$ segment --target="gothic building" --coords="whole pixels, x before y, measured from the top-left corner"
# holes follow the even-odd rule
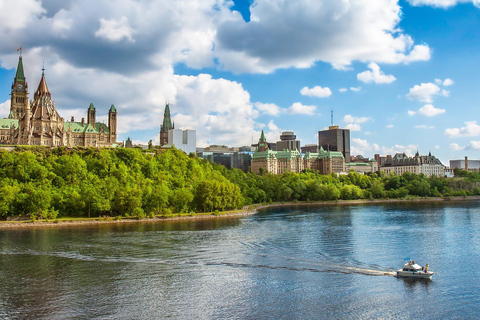
[[[75,122],[73,116],[70,122],[65,122],[56,109],[47,85],[43,68],[41,80],[31,102],[28,98],[28,86],[24,73],[22,58],[20,55],[16,75],[11,90],[11,108],[9,118],[0,120],[0,143],[14,145],[36,145],[57,147],[59,146],[110,147],[116,144],[117,111],[112,104],[108,116],[108,125],[101,122],[96,122],[96,109],[91,103],[87,111],[87,121]]]
[[[188,154],[192,153],[196,154],[196,130],[187,130],[175,129],[174,122],[173,124],[171,120],[170,109],[168,102],[165,107],[163,120],[162,124],[160,128],[160,146],[166,146],[164,147],[174,146]]]

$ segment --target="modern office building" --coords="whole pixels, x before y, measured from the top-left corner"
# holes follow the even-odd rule
[[[293,131],[284,131],[280,136],[280,141],[277,141],[276,146],[276,151],[291,150],[296,150],[300,151],[300,141],[296,140],[296,136]]]
[[[459,169],[469,171],[479,171],[480,169],[480,160],[469,160],[466,156],[464,160],[450,160],[450,168],[451,170],[455,169]]]
[[[313,153],[318,153],[319,150],[318,145],[314,144],[308,144],[302,147],[301,148],[301,153],[303,153],[304,154],[308,152]]]
[[[164,116],[162,124],[160,128],[160,146],[172,146],[183,151],[188,154],[192,153],[196,153],[196,130],[187,130],[175,129],[174,123],[171,120],[170,108],[168,102],[165,107]]]
[[[318,132],[319,146],[320,147],[327,151],[337,151],[342,153],[345,160],[345,162],[350,162],[350,129],[341,129],[337,126],[331,125],[328,130],[322,130]]]

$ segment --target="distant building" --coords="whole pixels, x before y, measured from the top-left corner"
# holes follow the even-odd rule
[[[318,132],[319,146],[328,151],[337,151],[342,153],[346,162],[350,161],[350,129],[341,129],[337,126],[331,125],[328,130],[322,130]]]
[[[280,151],[275,151],[269,150],[263,131],[262,132],[257,149],[253,154],[251,164],[251,172],[259,174],[262,172],[267,172],[273,174],[281,174],[285,172],[294,172],[299,173],[305,169],[310,169],[315,170],[322,174],[339,173],[345,170],[345,164],[342,152],[326,151],[321,148],[318,153],[307,153],[303,158],[297,149],[293,150],[288,149]]]
[[[216,145],[212,145],[204,148],[197,148],[197,156],[202,158],[207,159],[217,164],[225,166],[227,168],[236,168],[241,170],[245,172],[249,172],[253,152],[251,147],[246,146],[238,148],[229,147],[222,145],[223,146]]]
[[[171,117],[169,105],[170,104],[166,104],[165,108],[163,121],[160,130],[160,146],[168,147],[172,146],[183,151],[188,154],[192,153],[196,153],[196,130],[187,130],[175,129],[174,123],[171,121]]]
[[[378,171],[378,167],[377,162],[373,159],[372,159],[367,162],[354,162],[346,163],[345,166],[345,170],[348,174],[348,172],[353,169],[356,172],[360,174],[371,173],[377,172]]]
[[[450,160],[450,168],[451,170],[455,169],[459,169],[469,171],[477,171],[477,173],[480,169],[480,160],[469,160],[466,156],[464,160]]]
[[[301,148],[301,153],[303,153],[304,154],[308,152],[313,153],[317,153],[319,150],[318,145],[314,144],[308,144],[302,147]]]
[[[398,153],[393,156],[388,156],[382,161],[380,155],[375,155],[375,158],[382,163],[379,170],[388,173],[393,172],[397,175],[401,175],[406,172],[417,174],[423,174],[427,176],[436,176],[441,177],[445,176],[445,167],[440,160],[430,154],[427,156],[420,156],[418,152],[417,152],[414,157],[409,157],[404,153]]]
[[[296,140],[296,136],[293,131],[284,131],[280,136],[280,141],[277,141],[276,146],[276,151],[291,150],[296,150],[300,151],[300,141]]]
[[[49,146],[56,147],[60,146],[107,147],[116,146],[117,112],[113,104],[108,112],[108,125],[101,122],[96,122],[96,110],[93,103],[87,108],[87,123],[83,117],[81,122],[75,122],[73,116],[70,123],[66,121],[59,115],[47,85],[43,68],[41,80],[31,102],[28,98],[28,85],[24,73],[22,58],[20,55],[15,78],[11,90],[11,100],[9,117],[0,121],[0,144]]]
[[[133,143],[131,139],[130,138],[129,136],[125,142],[125,148],[133,148]]]

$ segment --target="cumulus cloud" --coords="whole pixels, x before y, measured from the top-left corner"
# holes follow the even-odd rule
[[[416,125],[415,128],[420,129],[434,129],[434,126],[422,125]]]
[[[361,87],[350,87],[350,90],[356,92],[357,92],[361,91]]]
[[[410,110],[408,110],[408,115],[411,116],[415,115],[416,113],[416,111]]]
[[[391,147],[384,147],[384,146],[380,148],[382,154],[389,154],[393,155],[396,153],[404,153],[408,156],[411,157],[416,153],[418,149],[418,145],[414,145],[412,144],[405,146],[397,144]]]
[[[314,2],[307,0],[288,1],[284,0],[265,0],[254,2],[250,8],[251,21],[245,22],[240,15],[226,19],[219,25],[215,43],[215,51],[223,68],[237,72],[271,72],[276,69],[289,67],[304,68],[312,66],[316,61],[324,61],[331,64],[336,68],[343,69],[348,67],[352,61],[371,61],[379,63],[405,63],[428,60],[430,56],[430,49],[426,44],[415,45],[411,37],[400,30],[398,26],[401,18],[401,10],[397,1],[385,0],[370,2],[361,0],[341,1],[319,0]]]
[[[416,6],[430,6],[444,8],[449,8],[449,7],[457,5],[459,3],[473,3],[475,6],[480,7],[480,1],[478,0],[407,0],[411,5]]]
[[[444,80],[439,79],[435,79],[435,81],[438,85],[449,86],[453,85],[454,83],[454,81],[448,78]]]
[[[430,117],[438,115],[446,112],[445,109],[436,108],[432,105],[431,104],[427,104],[419,109],[418,112],[420,114]]]
[[[368,66],[371,70],[368,70],[361,73],[357,74],[357,79],[362,82],[367,83],[373,82],[377,84],[390,83],[396,80],[396,78],[392,75],[386,75],[381,71],[379,66],[375,63],[371,62]]]
[[[476,121],[467,121],[466,123],[465,121],[465,126],[460,128],[447,128],[445,131],[445,135],[446,135],[453,138],[462,137],[472,136],[476,136],[480,135],[480,127],[477,123]]]
[[[101,38],[114,42],[120,41],[124,39],[134,42],[133,35],[134,31],[129,25],[127,17],[122,17],[118,20],[109,20],[101,18],[100,21],[100,28],[95,32],[95,36]]]
[[[370,143],[366,140],[358,138],[353,138],[351,141],[351,154],[354,155],[364,155],[371,154],[372,152],[380,150],[379,146],[378,145],[374,143],[372,144]]]
[[[436,84],[430,83],[423,83],[420,85],[415,85],[413,88],[412,87],[407,95],[408,99],[414,100],[412,99],[418,100],[422,102],[431,103],[433,100],[432,96],[440,94],[440,89]]]
[[[351,131],[361,131],[361,126],[357,123],[350,123],[345,126],[345,129],[349,129]]]
[[[7,118],[10,112],[10,105],[11,101],[9,100],[6,101],[0,104],[0,118]]]
[[[18,0],[16,1],[2,1],[0,4],[0,33],[7,33],[25,28],[39,17],[47,11],[42,7],[41,1],[33,0]]]
[[[277,116],[283,111],[282,108],[281,108],[275,104],[271,103],[267,103],[255,102],[254,105],[255,108],[261,112],[267,114],[275,116]]]
[[[346,123],[363,123],[368,121],[372,119],[369,117],[355,117],[351,115],[348,114],[344,116],[343,121]]]
[[[323,88],[319,86],[316,86],[312,88],[305,87],[300,90],[300,93],[305,96],[316,97],[321,98],[325,97],[329,97],[332,93],[330,89],[327,87]]]
[[[341,88],[340,87],[339,92],[343,93],[348,91],[348,89],[346,88]]]
[[[457,143],[452,143],[449,145],[449,149],[453,151],[458,151],[463,150],[466,148],[464,147],[459,146]]]
[[[290,108],[288,108],[289,113],[294,114],[313,115],[315,114],[316,106],[312,106],[304,105],[299,102],[296,102],[295,104],[294,102]]]

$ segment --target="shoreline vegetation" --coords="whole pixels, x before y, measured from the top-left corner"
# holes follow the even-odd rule
[[[0,221],[0,229],[36,228],[39,227],[67,227],[88,226],[106,224],[145,223],[155,223],[185,221],[226,218],[237,218],[256,214],[259,210],[277,207],[319,206],[357,205],[372,204],[415,203],[463,202],[480,200],[480,196],[469,196],[467,197],[433,198],[388,199],[360,200],[341,200],[335,201],[274,203],[268,204],[258,204],[245,207],[240,210],[227,211],[223,212],[204,213],[179,214],[167,216],[156,216],[153,218],[121,218],[115,217],[79,218],[67,218],[52,220],[38,220],[34,221],[26,220],[18,220]]]
[[[54,224],[121,221],[154,221],[167,218],[188,219],[212,216],[228,216],[252,214],[258,207],[283,205],[325,205],[403,201],[407,202],[440,199],[467,198],[480,195],[480,173],[457,170],[453,178],[418,175],[407,172],[399,176],[382,172],[370,173],[362,175],[352,171],[343,175],[323,175],[307,168],[300,173],[288,172],[278,175],[245,173],[238,169],[224,167],[174,148],[141,150],[136,148],[79,148],[27,146],[19,146],[12,150],[0,149],[0,216],[1,226],[12,224],[11,220],[18,220],[19,225],[39,221],[48,221]]]

